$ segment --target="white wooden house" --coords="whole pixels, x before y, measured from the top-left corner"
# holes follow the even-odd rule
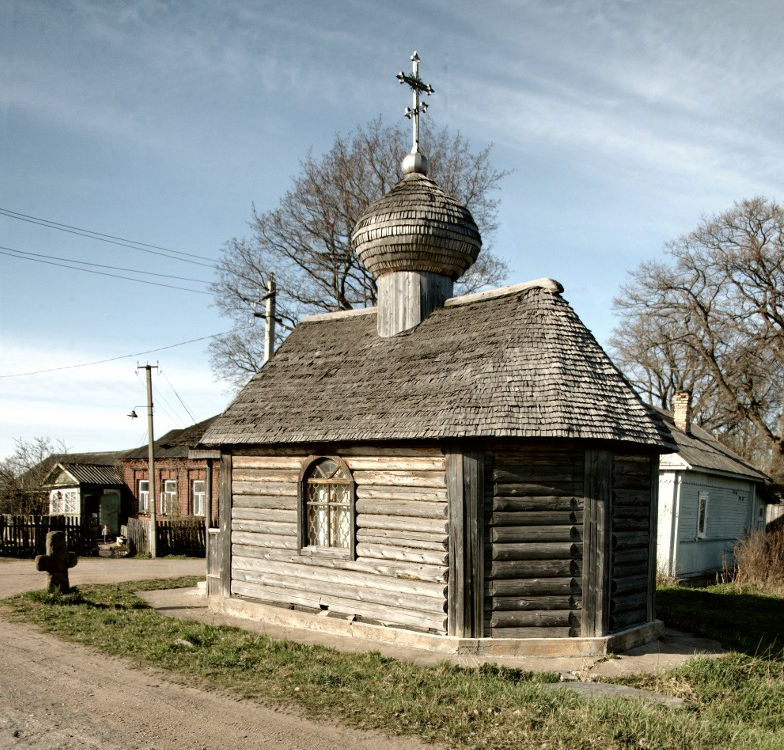
[[[691,423],[691,410],[688,392],[675,395],[673,415],[661,411],[677,446],[678,452],[662,456],[659,466],[659,503],[657,549],[657,565],[661,573],[679,580],[699,580],[710,579],[727,564],[733,563],[732,550],[737,542],[754,529],[765,530],[766,505],[759,491],[768,478],[764,473],[723,445],[708,432]]]

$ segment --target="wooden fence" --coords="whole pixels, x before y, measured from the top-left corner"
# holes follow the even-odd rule
[[[49,531],[60,530],[65,532],[69,550],[81,556],[97,555],[98,549],[98,526],[94,523],[82,523],[79,517],[59,516],[32,516],[0,515],[0,556],[27,558],[32,558],[39,554],[45,554],[46,536]]]
[[[206,557],[206,530],[204,517],[186,517],[176,519],[157,519],[157,556],[176,555],[186,555],[194,557]],[[149,539],[149,520],[132,518],[127,523],[127,534],[130,548],[133,553],[142,554],[150,552]]]

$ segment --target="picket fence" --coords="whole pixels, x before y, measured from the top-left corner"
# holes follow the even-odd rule
[[[98,536],[99,530],[97,524],[89,522],[82,522],[79,517],[69,516],[28,515],[23,516],[2,514],[0,518],[0,556],[24,558],[32,558],[39,554],[45,554],[46,536],[49,531],[61,530],[65,532],[68,549],[82,556],[96,555],[98,551]]]
[[[193,557],[206,557],[206,533],[205,521],[203,517],[188,516],[175,519],[156,519],[157,533],[157,556],[176,555],[185,555]],[[129,518],[126,528],[129,546],[132,553],[141,554],[150,553],[149,536],[149,521],[145,519]]]

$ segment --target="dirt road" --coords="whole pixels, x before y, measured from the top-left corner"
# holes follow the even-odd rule
[[[0,667],[0,748],[35,748],[39,750],[99,748],[106,750],[165,750],[279,748],[283,750],[310,750],[383,748],[387,750],[420,750],[427,747],[413,740],[395,738],[311,721],[296,715],[273,710],[220,693],[215,693],[170,682],[161,671],[133,669],[119,659],[111,658],[83,646],[66,643],[26,625],[8,622],[0,617],[0,642],[3,646]],[[0,562],[0,597],[19,591],[25,575],[32,581],[28,588],[42,588],[45,580],[40,573],[28,574],[33,562]],[[104,582],[108,579],[127,580],[130,569],[121,567],[122,560],[94,561],[95,565],[82,566],[82,577],[72,576],[72,583]],[[181,564],[172,567],[187,569],[171,572],[171,566],[153,564],[159,561],[135,561],[143,566],[131,576],[138,578],[186,574],[188,566],[196,567],[204,561],[160,561]]]

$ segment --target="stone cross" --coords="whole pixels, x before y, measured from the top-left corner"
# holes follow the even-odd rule
[[[64,531],[49,531],[46,537],[46,555],[39,555],[35,558],[36,570],[48,572],[48,592],[53,593],[58,592],[65,594],[70,592],[68,569],[74,567],[77,563],[77,554],[68,552]]]
[[[413,121],[413,142],[412,153],[419,153],[419,113],[426,113],[428,104],[425,102],[420,102],[420,91],[429,95],[434,93],[434,89],[429,84],[425,84],[419,77],[419,66],[420,58],[415,50],[411,57],[413,73],[410,75],[406,74],[402,71],[395,76],[402,84],[408,84],[412,89],[413,103],[413,107],[407,107],[405,111],[405,116]]]

